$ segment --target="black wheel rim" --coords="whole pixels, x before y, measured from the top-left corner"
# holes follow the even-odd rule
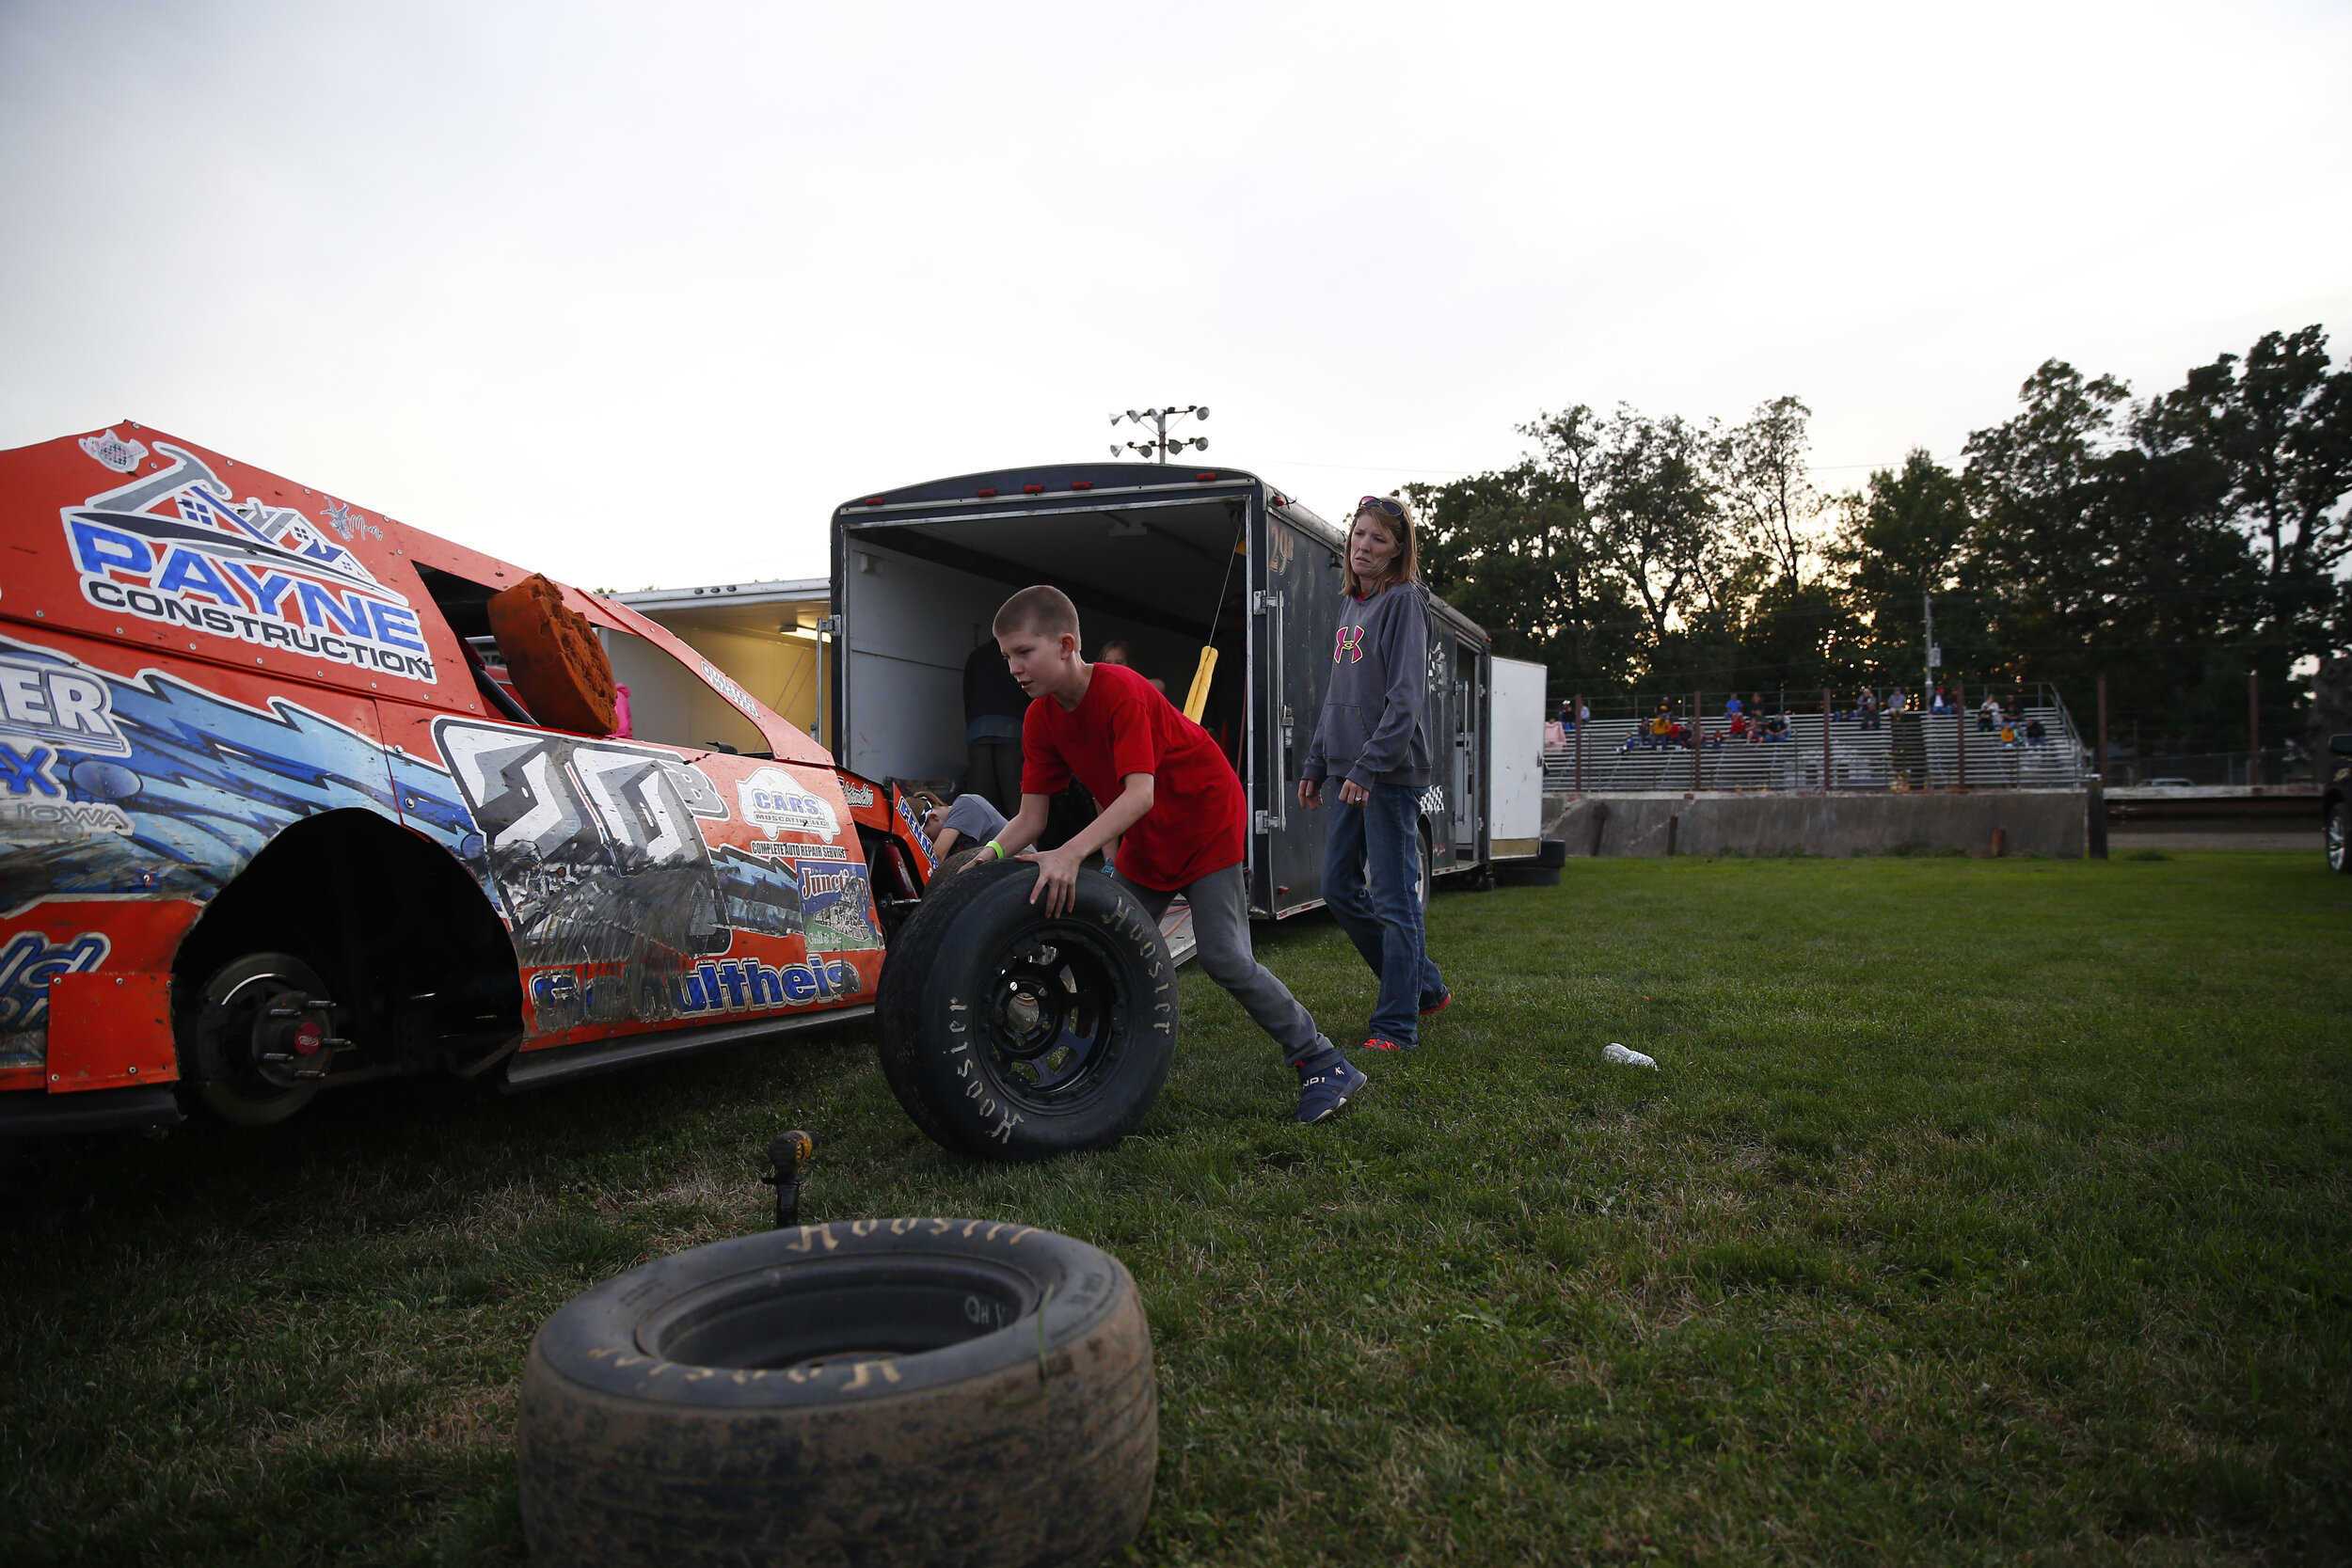
[[[201,1025],[216,1039],[225,1085],[242,1097],[261,1101],[304,1092],[324,1074],[330,1058],[318,1043],[325,1033],[311,1006],[311,991],[300,976],[262,973],[243,977],[208,1004]],[[281,1022],[271,1016],[280,1012],[294,1015]],[[309,1038],[297,1040],[296,1034],[306,1032]]]
[[[989,994],[980,1027],[991,1073],[1004,1098],[1035,1116],[1065,1114],[1093,1099],[1104,1085],[1125,1045],[1129,990],[1116,954],[1092,927],[1058,920],[1027,930],[1005,945],[990,967]]]

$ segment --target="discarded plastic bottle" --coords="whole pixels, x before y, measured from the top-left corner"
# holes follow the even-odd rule
[[[1656,1069],[1657,1062],[1648,1055],[1629,1050],[1620,1043],[1612,1042],[1605,1047],[1602,1053],[1604,1060],[1616,1064]]]

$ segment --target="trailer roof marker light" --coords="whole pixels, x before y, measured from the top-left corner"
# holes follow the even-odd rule
[[[866,499],[863,504],[869,506],[880,506],[885,504],[885,498],[879,496],[873,496]]]
[[[1093,486],[1093,481],[1072,481],[1071,489],[1080,491],[1090,490]]]
[[[998,493],[997,489],[993,487],[983,487],[977,492],[977,496],[984,499],[996,497]]]
[[[1195,481],[1199,483],[1215,482],[1218,476],[1216,471],[1200,471],[1195,473]]]
[[[1041,484],[1033,483],[1023,485],[1024,495],[1039,495],[1043,493],[1045,487]]]

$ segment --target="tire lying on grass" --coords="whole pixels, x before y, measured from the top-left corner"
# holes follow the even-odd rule
[[[540,1328],[522,1377],[517,1439],[522,1522],[532,1552],[542,1561],[583,1564],[852,1562],[863,1565],[1092,1563],[1134,1538],[1147,1511],[1156,1460],[1156,1398],[1148,1329],[1133,1278],[1116,1258],[1071,1238],[1006,1222],[901,1218],[798,1227],[690,1249],[619,1275],[572,1300]]]
[[[895,1095],[920,1129],[945,1147],[997,1160],[1033,1160],[1114,1145],[1141,1121],[1159,1093],[1170,1066],[1179,1020],[1175,969],[1157,927],[1130,892],[1108,876],[1082,872],[1074,906],[1056,920],[1028,899],[1038,872],[1030,862],[973,866],[935,886],[889,947],[879,987],[878,1027],[882,1069]]]

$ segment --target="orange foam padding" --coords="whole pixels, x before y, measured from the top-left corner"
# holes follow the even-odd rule
[[[169,1005],[169,974],[100,972],[61,975],[50,984],[46,1088],[55,1093],[172,1083],[178,1076]]]
[[[561,589],[544,576],[534,575],[490,597],[487,608],[490,624],[516,689],[525,706],[544,725],[586,735],[608,736],[616,728],[616,689],[610,661],[589,620],[564,605]]]

